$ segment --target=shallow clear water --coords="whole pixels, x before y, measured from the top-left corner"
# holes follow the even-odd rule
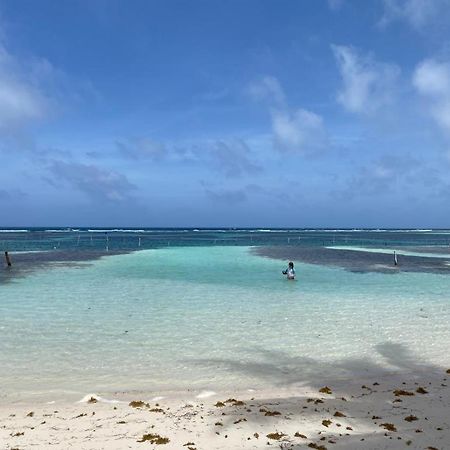
[[[7,397],[41,395],[51,399],[69,395],[77,397],[89,392],[108,393],[138,389],[157,393],[176,390],[222,390],[271,387],[311,381],[318,376],[352,376],[368,372],[401,369],[422,366],[428,368],[449,363],[448,344],[450,337],[450,277],[445,275],[416,273],[383,274],[375,273],[357,274],[341,269],[315,265],[297,264],[298,281],[288,282],[281,275],[283,263],[251,254],[248,247],[215,247],[182,247],[148,250],[103,258],[77,267],[62,266],[38,271],[0,286],[0,382]]]

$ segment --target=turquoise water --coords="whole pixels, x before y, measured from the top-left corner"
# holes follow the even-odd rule
[[[259,245],[274,246],[281,245],[308,246],[343,245],[383,247],[388,245],[397,246],[450,246],[450,230],[384,229],[244,229],[227,228],[223,229],[141,228],[128,229],[108,228],[34,228],[12,229],[0,228],[0,249],[12,251],[50,250],[127,250],[148,249],[178,246],[192,246]]]
[[[450,338],[450,277],[445,275],[417,273],[382,274],[378,273],[352,273],[341,269],[315,265],[297,264],[298,281],[288,282],[281,276],[282,262],[253,255],[248,247],[179,247],[145,250],[123,255],[110,256],[75,267],[59,266],[38,270],[27,276],[0,285],[0,379],[3,394],[8,398],[42,396],[51,400],[69,396],[76,398],[90,392],[113,394],[117,391],[145,390],[149,392],[254,389],[305,383],[319,376],[353,376],[367,372],[404,369],[408,365],[430,367],[449,364],[448,345]]]

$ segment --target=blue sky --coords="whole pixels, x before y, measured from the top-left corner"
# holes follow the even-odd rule
[[[449,227],[450,180],[450,0],[281,0],[118,1],[114,0],[66,1],[0,0],[0,167],[2,171],[0,190],[0,226],[228,226],[323,227]]]

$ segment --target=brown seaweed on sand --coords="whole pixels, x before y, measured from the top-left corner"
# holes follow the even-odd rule
[[[232,423],[237,424],[243,422],[248,420],[245,418],[241,418],[237,420]]]
[[[418,420],[418,418],[416,416],[412,415],[405,417],[405,419],[404,420],[408,422],[410,422]]]
[[[225,403],[224,403],[220,401],[219,401],[213,406],[218,407],[224,407],[226,406]]]
[[[240,400],[237,400],[233,398],[232,398],[225,400],[225,403],[231,403],[233,407],[234,406],[244,406],[245,404],[246,403]]]
[[[142,401],[131,401],[128,405],[134,408],[137,408],[150,407],[149,403],[146,403]]]
[[[343,413],[339,411],[336,411],[334,414],[335,417],[345,417],[347,416]]]
[[[332,393],[331,389],[327,386],[324,387],[320,389],[319,390],[320,393],[331,394],[332,394]]]
[[[272,411],[265,409],[267,408],[262,408],[261,407],[260,412],[263,412],[265,416],[277,416],[282,414],[278,411]]]
[[[327,448],[325,446],[316,444],[317,443],[311,443],[307,445],[309,446],[308,447],[318,450],[327,450]]]
[[[96,403],[99,401],[94,397],[92,397],[86,402],[90,404]]]
[[[277,432],[273,433],[266,434],[267,438],[274,440],[279,440],[286,436],[284,433],[280,433]]]
[[[322,425],[326,427],[329,427],[327,426],[331,425],[332,421],[327,419],[326,419],[322,421]]]
[[[315,404],[323,403],[325,402],[321,399],[308,398],[307,401],[307,403],[309,403],[313,402]]]
[[[422,394],[427,394],[428,392],[427,390],[422,387],[418,387],[416,390],[417,393]]]
[[[298,432],[297,432],[293,435],[296,437],[302,438],[303,439],[307,439],[307,436],[304,435]]]
[[[393,432],[397,431],[396,427],[393,424],[389,423],[384,423],[379,425],[381,426],[379,427],[382,427],[389,431],[393,431]]]
[[[399,389],[395,390],[393,392],[395,396],[412,396],[416,395],[412,392]]]
[[[151,434],[144,434],[141,439],[136,442],[144,442],[148,441],[152,444],[158,444],[156,445],[166,444],[170,442],[170,439],[166,437],[163,437],[157,434],[149,433]]]

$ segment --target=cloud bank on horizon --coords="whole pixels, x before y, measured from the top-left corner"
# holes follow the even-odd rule
[[[450,0],[339,0],[268,2],[256,0],[223,2],[145,1],[20,2],[7,0],[0,1],[0,165],[2,173],[0,226],[29,225],[104,226],[449,227],[448,197],[450,193],[450,33]]]

